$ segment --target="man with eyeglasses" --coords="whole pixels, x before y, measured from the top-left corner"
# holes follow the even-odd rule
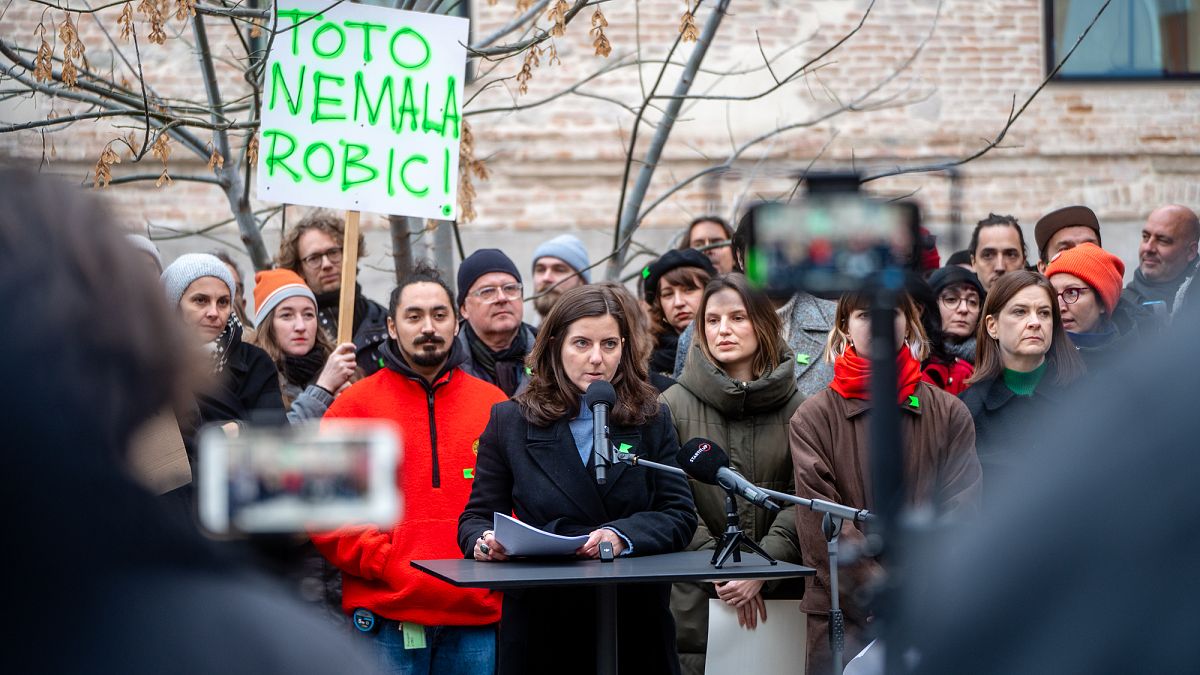
[[[460,264],[457,276],[457,302],[463,319],[458,338],[466,349],[468,357],[461,367],[466,373],[496,385],[508,396],[512,396],[522,389],[528,378],[524,362],[525,356],[532,347],[535,335],[534,328],[523,322],[522,284],[519,270],[510,258],[498,249],[479,249],[469,256]]]
[[[316,296],[319,324],[331,341],[336,340],[340,305],[340,291],[345,225],[341,217],[329,211],[317,211],[308,215],[293,227],[284,237],[276,260],[277,267],[289,269],[300,275]],[[360,285],[356,284],[354,303],[352,341],[355,346],[358,366],[366,376],[372,374],[383,368],[382,346],[387,338],[387,310],[381,305],[364,297]],[[359,259],[366,253],[361,232],[358,241]]]

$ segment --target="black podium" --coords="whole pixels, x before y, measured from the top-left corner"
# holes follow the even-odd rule
[[[455,586],[496,590],[566,586],[597,586],[599,591],[597,627],[602,643],[612,647],[597,654],[597,672],[602,675],[612,675],[617,672],[616,597],[615,584],[690,582],[743,579],[774,579],[814,575],[812,568],[782,562],[772,565],[753,555],[744,555],[741,562],[729,562],[720,569],[712,567],[712,551],[692,551],[652,556],[619,558],[609,564],[595,560],[515,560],[504,562],[484,562],[462,559],[411,561],[412,566]]]

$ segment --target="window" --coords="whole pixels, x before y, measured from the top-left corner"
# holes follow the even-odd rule
[[[1112,0],[1110,5],[1058,74],[1058,80],[1135,80],[1200,79],[1200,0]],[[1071,48],[1103,4],[1103,0],[1046,0],[1046,48],[1047,72],[1052,69]]]

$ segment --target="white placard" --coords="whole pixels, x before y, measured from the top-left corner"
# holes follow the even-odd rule
[[[442,219],[455,219],[464,76],[469,21],[461,18],[389,9],[345,2],[329,10],[330,0],[279,0],[277,30],[264,74],[257,174],[257,197],[262,200],[397,215]]]

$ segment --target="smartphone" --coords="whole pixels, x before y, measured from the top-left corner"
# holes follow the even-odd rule
[[[281,427],[241,427],[235,436],[214,425],[201,430],[197,474],[198,511],[202,527],[213,534],[300,533],[335,529],[347,525],[392,526],[401,516],[402,501],[397,489],[397,468],[401,454],[400,436],[395,426],[385,421],[359,420],[331,420],[318,424]]]
[[[771,293],[783,295],[803,291],[819,294],[838,293],[863,289],[885,269],[911,267],[917,259],[919,216],[916,205],[908,202],[885,202],[854,193],[820,193],[794,203],[772,202],[756,205],[750,212],[746,274],[751,282]]]

